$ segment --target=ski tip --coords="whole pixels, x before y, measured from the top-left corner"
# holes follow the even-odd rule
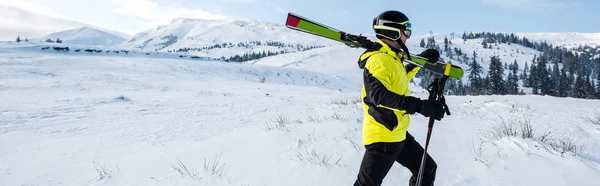
[[[292,13],[290,13],[292,12],[288,13],[288,16],[286,22],[286,26],[296,28],[298,25],[300,21],[300,18],[296,16]]]

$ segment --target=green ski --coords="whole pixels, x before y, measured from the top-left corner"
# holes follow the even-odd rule
[[[362,35],[354,35],[335,29],[300,16],[293,13],[289,13],[286,22],[286,26],[291,29],[311,34],[341,42],[351,47],[358,48],[368,48],[375,43]],[[464,73],[462,68],[456,65],[430,62],[426,59],[418,56],[411,55],[410,57],[404,55],[405,61],[421,67],[421,68],[429,70],[435,73],[458,79],[462,78]]]

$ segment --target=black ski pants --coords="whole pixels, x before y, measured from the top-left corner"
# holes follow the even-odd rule
[[[380,186],[384,178],[387,174],[394,163],[397,162],[409,169],[412,173],[409,183],[410,186],[416,185],[417,176],[419,171],[421,161],[424,151],[423,147],[408,132],[405,140],[401,142],[389,143],[376,143],[365,146],[366,150],[360,167],[358,177],[353,186]],[[433,186],[437,167],[435,161],[427,154],[426,162],[423,174],[422,186]]]

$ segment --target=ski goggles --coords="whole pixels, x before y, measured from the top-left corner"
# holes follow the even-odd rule
[[[402,33],[407,37],[410,38],[412,34],[412,30],[410,21],[401,22],[403,23],[384,20],[378,20],[374,26],[372,26],[376,29],[381,29],[385,30],[394,31],[398,33],[398,34],[391,37],[389,38],[395,40],[400,39],[401,35],[399,34]]]

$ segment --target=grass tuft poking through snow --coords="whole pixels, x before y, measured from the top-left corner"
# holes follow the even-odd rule
[[[495,139],[499,140],[503,138],[510,137],[519,137],[523,139],[529,139],[538,141],[550,147],[562,155],[568,152],[572,153],[574,155],[579,155],[583,154],[583,146],[578,144],[570,138],[552,139],[550,129],[546,130],[542,135],[538,135],[533,127],[530,119],[525,119],[521,121],[517,121],[516,119],[511,119],[507,121],[501,117],[501,122],[497,126],[493,127],[492,134]],[[479,149],[474,151],[476,157],[481,155],[481,144]]]
[[[177,158],[178,160],[176,165],[173,165],[173,168],[183,177],[188,177],[192,179],[192,180],[199,181],[203,179],[203,176],[212,175],[214,175],[220,177],[223,175],[223,171],[226,163],[222,163],[221,160],[221,156],[217,155],[213,161],[208,160],[204,157],[203,172],[197,167],[189,168],[180,160],[182,159]]]
[[[325,166],[333,162],[332,161],[333,154],[328,155],[324,153],[317,152],[315,148],[314,147],[309,150],[309,149],[305,147],[305,151],[297,153],[296,156],[300,161],[306,161],[312,164],[313,164],[321,166]],[[339,158],[332,164],[336,165],[340,162],[341,158]]]
[[[324,119],[324,118],[320,116],[316,113],[315,112],[311,112],[307,111],[306,114],[308,121],[309,122],[314,123],[318,123],[323,121]]]
[[[361,97],[352,97],[350,98],[339,98],[332,100],[331,104],[342,105],[348,105],[360,103],[363,101],[359,98]]]
[[[263,124],[263,129],[266,131],[276,130],[289,131],[287,128],[287,124],[289,124],[291,120],[288,118],[280,114],[278,114],[276,118],[273,120],[265,122],[264,126]],[[299,122],[297,123],[302,123],[300,122]]]
[[[120,95],[122,96],[119,96],[113,99],[120,101],[132,101],[127,97],[124,96],[124,95]]]
[[[498,140],[503,138],[506,137],[514,136],[514,137],[518,136],[518,131],[516,127],[514,125],[514,120],[511,122],[510,123],[502,119],[500,123],[492,128],[492,135]]]
[[[594,116],[592,116],[584,119],[588,122],[594,125],[599,126],[600,126],[600,112],[598,113]]]
[[[213,175],[221,176],[223,172],[224,168],[224,167],[226,163],[221,163],[221,156],[219,153],[212,162],[207,160],[205,157],[204,162],[204,170],[209,173]]]
[[[583,146],[579,145],[572,140],[573,139],[566,139],[562,139],[557,141],[559,142],[551,142],[550,145],[551,147],[562,155],[564,155],[569,152],[573,154],[574,155],[580,155],[584,154],[584,150]]]
[[[118,166],[115,168],[110,167],[107,165],[101,165],[95,162],[93,162],[96,172],[98,173],[97,180],[104,180],[113,177],[113,174],[117,174],[121,171],[120,170]]]
[[[547,142],[549,139],[551,133],[550,130],[545,131],[544,133],[538,136],[535,130],[532,125],[531,119],[525,119],[521,121],[514,119],[509,119],[507,122],[504,118],[500,118],[501,123],[492,128],[492,136],[499,140],[506,137],[518,137],[526,139],[538,140],[542,142]]]
[[[350,118],[346,117],[345,117],[339,114],[339,113],[335,113],[331,116],[330,117],[331,119],[336,120],[347,120]]]
[[[190,170],[178,157],[178,161],[177,164],[172,167],[183,177],[187,176],[194,180],[202,180],[199,169],[196,167]]]

